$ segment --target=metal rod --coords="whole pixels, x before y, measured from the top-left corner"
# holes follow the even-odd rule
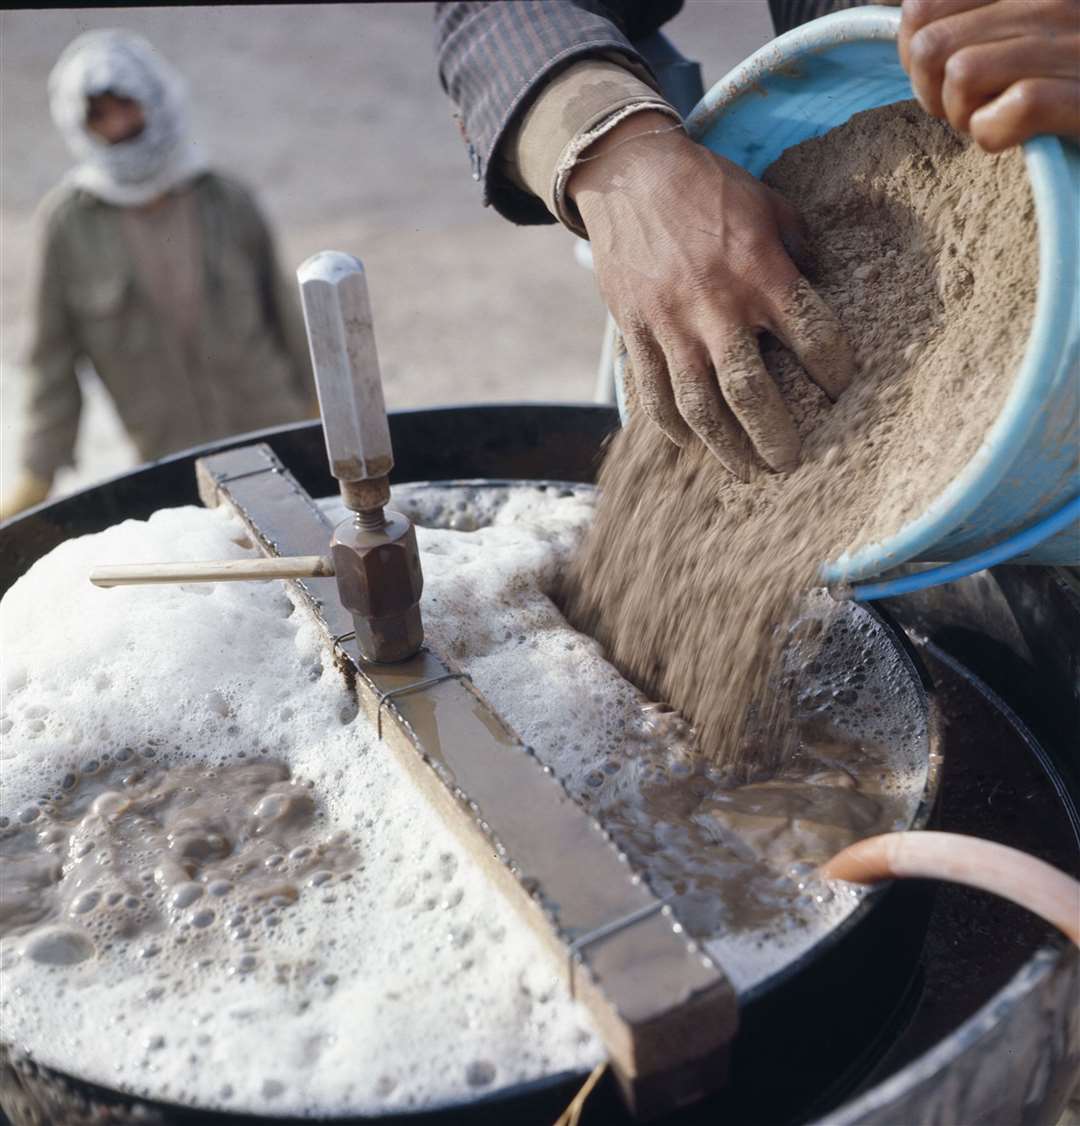
[[[99,587],[109,588],[117,586],[232,581],[262,581],[276,579],[293,579],[334,576],[333,562],[326,556],[297,556],[280,558],[258,558],[220,561],[106,565],[94,569],[90,575],[90,582]]]

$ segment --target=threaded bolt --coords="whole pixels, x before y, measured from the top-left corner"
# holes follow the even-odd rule
[[[375,508],[358,510],[355,514],[355,520],[358,526],[366,531],[376,531],[384,527],[386,523],[383,506]]]

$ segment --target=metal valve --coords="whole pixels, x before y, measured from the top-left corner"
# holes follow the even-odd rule
[[[324,251],[306,260],[297,273],[331,471],[339,483],[344,504],[355,514],[336,528],[330,546],[341,602],[353,615],[358,649],[366,660],[391,663],[415,655],[424,640],[419,605],[423,582],[414,528],[405,515],[384,509],[390,498],[389,476],[393,461],[365,274],[361,261],[345,253]]]

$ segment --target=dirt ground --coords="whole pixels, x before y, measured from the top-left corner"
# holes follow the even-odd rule
[[[526,399],[585,400],[592,396],[604,315],[590,272],[575,261],[572,236],[558,228],[516,228],[482,206],[435,70],[430,4],[345,5],[31,10],[0,12],[0,475],[9,483],[16,468],[31,276],[35,250],[33,208],[70,163],[49,118],[45,85],[48,72],[66,42],[90,27],[126,26],[144,34],[185,73],[191,83],[195,125],[216,163],[254,186],[277,228],[282,266],[289,271],[318,249],[344,249],[365,259],[371,284],[387,402],[391,408],[453,402]],[[702,62],[708,86],[771,34],[766,0],[691,0],[667,29],[675,43]],[[57,492],[69,491],[127,467],[134,455],[102,390],[90,380],[75,469],[58,479]]]

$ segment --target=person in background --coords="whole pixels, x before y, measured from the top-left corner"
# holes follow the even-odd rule
[[[122,29],[84,33],[66,48],[48,79],[52,117],[77,164],[42,203],[43,243],[28,364],[29,395],[21,451],[21,474],[0,500],[0,519],[45,500],[57,469],[72,464],[81,411],[77,364],[88,359],[97,371],[141,457],[147,460],[218,438],[301,419],[318,413],[298,297],[280,275],[270,230],[250,192],[237,181],[210,168],[189,129],[186,89],[180,74],[144,39]]]
[[[807,372],[832,398],[841,393],[853,375],[853,358],[837,320],[807,280],[799,217],[790,203],[740,168],[690,140],[638,47],[680,10],[683,0],[492,0],[445,0],[435,5],[439,74],[455,110],[485,202],[516,223],[559,222],[590,241],[599,289],[625,341],[634,400],[676,446],[700,439],[734,475],[745,477],[752,448],[773,471],[791,470],[799,461],[799,438],[777,388],[764,369],[756,337],[768,330],[797,354]],[[987,151],[998,152],[1045,132],[1080,138],[1080,0],[903,0],[898,53],[922,108],[968,134]],[[776,32],[864,0],[768,0]]]

